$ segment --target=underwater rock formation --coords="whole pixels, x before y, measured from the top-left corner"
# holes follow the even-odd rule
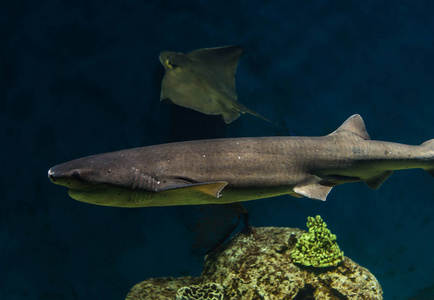
[[[190,293],[191,297],[185,293],[183,300],[202,299],[320,299],[383,299],[381,287],[374,275],[345,256],[337,266],[317,268],[304,266],[293,262],[291,252],[305,230],[289,228],[267,227],[263,228],[253,228],[249,231],[239,233],[227,243],[218,247],[205,257],[204,270],[199,278],[190,277],[149,279],[135,285],[131,290],[126,299],[175,300],[177,292],[182,287],[190,287],[186,290],[203,291],[208,287],[223,287],[224,295],[219,298],[205,298],[205,292],[202,298],[195,292]]]

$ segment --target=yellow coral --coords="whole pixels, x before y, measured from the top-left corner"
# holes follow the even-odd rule
[[[339,262],[343,259],[343,254],[336,242],[336,235],[332,234],[325,223],[319,215],[314,218],[309,216],[308,219],[307,226],[310,232],[303,233],[297,242],[295,247],[291,252],[291,256],[294,262],[307,266],[320,267],[324,267],[337,266]]]

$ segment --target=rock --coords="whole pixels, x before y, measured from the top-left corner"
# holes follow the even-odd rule
[[[212,283],[216,283],[224,288],[224,299],[267,299],[271,300],[296,299],[383,299],[381,286],[373,275],[366,269],[344,256],[342,261],[335,267],[314,268],[293,263],[290,253],[304,230],[288,228],[264,227],[266,228],[253,228],[248,232],[243,232],[238,234],[226,244],[222,245],[205,257],[204,269],[200,278],[184,277],[177,279],[171,278],[149,279],[134,286],[126,299],[175,299],[176,292],[180,287]]]

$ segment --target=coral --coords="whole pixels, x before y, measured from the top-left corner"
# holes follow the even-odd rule
[[[131,289],[126,298],[126,300],[171,300],[175,299],[175,295],[177,291],[181,288],[186,286],[197,285],[201,283],[201,279],[196,277],[188,277],[183,277],[175,278],[171,277],[153,278],[143,281],[135,285]]]
[[[223,300],[241,299],[245,300],[262,299],[274,300],[289,299],[344,299],[348,300],[365,299],[383,300],[381,287],[373,274],[347,257],[343,257],[341,263],[332,268],[321,268],[305,267],[293,262],[291,254],[297,242],[305,231],[299,229],[287,228],[266,227],[264,228],[253,228],[248,232],[237,233],[229,242],[218,247],[205,257],[204,269],[200,278],[186,277],[179,278],[179,282],[175,284],[176,279],[172,278],[154,279],[149,279],[140,283],[133,287],[127,297],[128,300],[144,299],[161,300],[175,299],[175,295],[180,288],[193,285],[204,285],[208,283],[215,283],[220,285],[224,290]]]
[[[188,287],[184,287],[179,289],[176,294],[176,300],[223,300],[224,290],[222,286],[218,284],[214,283],[209,283],[201,285],[193,285]]]
[[[291,253],[291,255],[293,262],[301,264],[305,266],[324,267],[337,266],[339,262],[341,262],[343,258],[343,254],[336,242],[336,235],[332,234],[325,223],[318,214],[315,218],[312,217],[308,217],[307,228],[308,226],[309,232],[307,233],[303,233],[297,242],[295,247]]]

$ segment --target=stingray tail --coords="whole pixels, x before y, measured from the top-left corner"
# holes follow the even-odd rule
[[[281,127],[283,126],[273,121],[268,119],[251,109],[245,106],[238,102],[236,102],[236,107],[239,112],[240,113],[244,114],[247,113],[259,118],[268,122],[276,126]]]

